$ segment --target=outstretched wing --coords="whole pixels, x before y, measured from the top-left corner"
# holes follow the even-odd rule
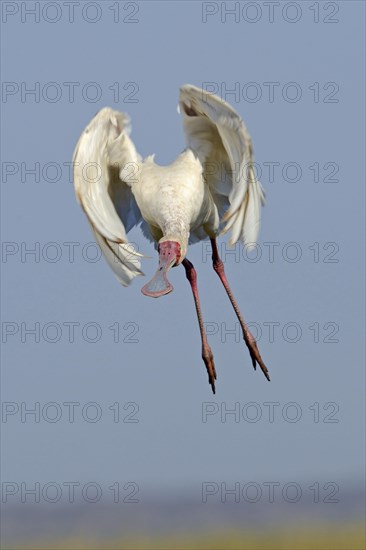
[[[185,85],[180,90],[179,109],[182,115],[187,144],[195,153],[203,166],[205,179],[219,212],[221,234],[231,230],[230,245],[240,241],[247,246],[256,242],[260,226],[261,207],[264,203],[264,192],[260,183],[255,177],[253,165],[253,153],[251,139],[243,121],[235,110],[227,103],[218,97],[192,85]]]
[[[129,136],[130,130],[128,117],[124,114],[109,108],[103,108],[92,120],[81,135],[75,149],[73,160],[74,172],[74,184],[77,198],[89,220],[96,239],[108,263],[121,283],[127,286],[135,276],[142,275],[139,258],[141,256],[127,240],[126,233],[142,219],[141,214],[131,191],[129,183],[139,166],[140,158]]]

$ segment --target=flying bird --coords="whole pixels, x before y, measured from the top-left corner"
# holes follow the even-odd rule
[[[261,357],[255,339],[246,324],[230,288],[218,250],[216,238],[230,231],[230,245],[240,242],[247,247],[255,245],[260,225],[261,206],[264,202],[264,191],[254,174],[252,142],[244,122],[233,108],[220,98],[192,85],[184,85],[180,90],[178,110],[181,114],[187,147],[169,166],[161,166],[154,162],[154,154],[142,160],[130,137],[130,124],[128,115],[108,108],[101,109],[82,133],[75,149],[73,161],[76,196],[89,221],[96,240],[110,266],[122,285],[128,286],[136,276],[142,275],[141,260],[144,256],[136,251],[127,240],[127,233],[135,226],[139,224],[144,235],[154,243],[159,256],[158,268],[154,276],[141,290],[144,295],[156,298],[172,292],[173,288],[168,279],[168,270],[182,264],[192,290],[202,342],[202,358],[207,370],[209,383],[214,394],[216,374],[213,354],[207,340],[201,309],[195,267],[186,257],[189,244],[210,238],[213,268],[221,280],[241,326],[244,340],[249,350],[254,369],[259,365],[266,378],[270,380],[268,371]]]

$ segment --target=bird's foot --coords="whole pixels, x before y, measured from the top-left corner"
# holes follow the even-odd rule
[[[246,326],[243,330],[243,334],[244,340],[248,348],[252,361],[253,366],[256,371],[256,363],[258,363],[265,377],[266,377],[269,382],[270,380],[269,372],[262,359],[255,339],[249,329]]]
[[[211,348],[208,346],[202,350],[202,358],[205,364],[207,370],[209,383],[211,386],[214,395],[215,393],[215,381],[217,377],[215,367],[213,354]]]

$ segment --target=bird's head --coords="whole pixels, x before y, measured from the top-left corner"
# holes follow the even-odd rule
[[[170,240],[163,240],[158,244],[159,262],[158,269],[153,277],[141,290],[144,295],[156,298],[169,293],[173,290],[173,287],[167,278],[167,273],[171,267],[179,265],[183,259],[181,245],[179,242]]]

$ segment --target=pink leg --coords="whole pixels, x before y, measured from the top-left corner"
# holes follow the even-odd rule
[[[191,286],[194,299],[201,336],[202,344],[202,358],[205,364],[208,373],[209,383],[211,385],[213,393],[215,394],[215,387],[216,371],[212,351],[208,343],[206,333],[204,328],[197,285],[197,273],[192,263],[185,258],[182,262],[186,272],[186,276]]]
[[[243,336],[251,357],[254,369],[256,369],[256,362],[258,363],[268,381],[270,381],[269,373],[260,355],[255,339],[248,328],[242,316],[238,306],[232,293],[224,270],[224,265],[218,254],[216,239],[211,239],[213,267],[220,279],[225,289],[233,307],[241,326],[243,332]]]

